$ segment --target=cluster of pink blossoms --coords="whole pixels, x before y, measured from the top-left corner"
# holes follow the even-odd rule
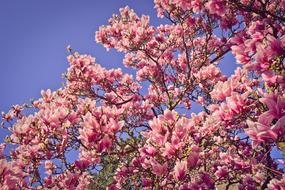
[[[285,62],[285,0],[243,0],[239,1],[219,0],[154,0],[158,16],[170,22],[156,27],[150,25],[150,18],[144,15],[140,17],[131,9],[127,7],[120,9],[120,13],[111,18],[107,26],[102,26],[96,33],[96,41],[108,49],[113,48],[125,54],[124,65],[135,69],[135,77],[129,74],[124,74],[121,69],[106,69],[97,64],[92,56],[72,52],[68,59],[70,65],[66,74],[66,84],[56,91],[46,90],[41,93],[42,97],[29,105],[15,106],[7,113],[2,113],[3,127],[11,132],[5,143],[0,145],[0,189],[14,190],[19,189],[107,189],[111,190],[128,189],[165,189],[196,190],[225,189],[256,190],[260,189],[279,190],[285,189]],[[219,67],[220,63],[229,52],[233,54],[239,66],[231,76],[225,76]],[[198,104],[202,111],[194,114],[193,107]],[[7,146],[11,145],[10,152],[3,150]],[[31,109],[33,114],[27,114],[26,109]],[[76,155],[76,159],[71,159],[71,154]]]

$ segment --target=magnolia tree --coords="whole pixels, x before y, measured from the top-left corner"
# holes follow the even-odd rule
[[[100,27],[96,34],[96,41],[108,49],[113,48],[125,54],[123,62],[125,66],[135,69],[135,76],[122,73],[121,69],[108,70],[97,64],[92,56],[70,51],[68,58],[70,65],[65,76],[67,81],[63,87],[53,92],[51,90],[41,91],[42,97],[28,105],[16,105],[7,113],[2,114],[4,129],[11,131],[5,143],[0,145],[0,188],[5,190],[28,189],[121,189],[168,189],[191,190],[226,189],[263,189],[278,190],[285,189],[285,156],[276,157],[272,152],[283,152],[285,144],[285,0],[154,0],[158,16],[169,20],[168,24],[163,24],[157,27],[150,25],[148,16],[139,16],[127,6],[109,20],[108,25]],[[219,64],[227,53],[233,54],[239,66],[230,77],[225,76],[219,68]],[[200,104],[202,112],[193,113],[193,104]],[[10,154],[4,154],[4,149],[9,144]],[[69,158],[71,153],[78,156],[75,161]],[[30,108],[33,114],[26,114]]]

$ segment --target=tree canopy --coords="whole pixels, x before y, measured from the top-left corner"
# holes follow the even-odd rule
[[[2,113],[3,128],[9,130],[10,134],[0,146],[0,188],[5,190],[28,189],[107,189],[111,190],[124,189],[168,189],[191,190],[226,189],[241,189],[255,190],[259,189],[280,190],[285,189],[285,156],[274,157],[272,151],[285,152],[285,0],[154,0],[157,16],[168,20],[168,24],[162,24],[156,27],[150,25],[149,16],[139,16],[129,7],[122,8],[110,18],[107,25],[100,27],[96,34],[96,41],[108,49],[114,49],[125,54],[123,65],[134,69],[135,75],[123,73],[121,69],[106,69],[96,63],[95,57],[78,53],[69,48],[70,54],[67,59],[70,65],[65,75],[66,82],[63,87],[55,91],[47,90],[41,92],[42,97],[29,104],[13,106],[8,113]],[[227,53],[233,54],[239,66],[231,76],[225,76],[219,66]],[[67,155],[72,151],[78,151],[78,158],[72,162]],[[194,113],[192,107],[198,103],[202,111]],[[4,150],[7,145],[14,145],[7,156]],[[24,110],[32,110],[30,115]]]

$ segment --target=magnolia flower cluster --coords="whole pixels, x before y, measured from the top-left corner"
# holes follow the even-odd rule
[[[2,113],[3,129],[9,131],[4,144],[0,144],[0,189],[107,189],[111,190],[128,189],[177,189],[182,190],[235,189],[261,189],[278,190],[285,189],[285,62],[285,0],[253,1],[205,0],[155,0],[154,3],[159,17],[169,20],[158,26],[151,26],[149,16],[139,16],[129,7],[122,8],[109,21],[108,25],[100,27],[96,34],[96,41],[108,49],[113,48],[125,54],[123,61],[125,66],[134,69],[135,76],[123,73],[121,69],[106,69],[96,63],[95,57],[71,51],[67,59],[70,65],[65,76],[66,82],[62,88],[55,91],[47,90],[41,92],[41,97],[30,104],[15,105],[6,113]],[[225,75],[220,65],[221,61],[228,62],[225,56],[232,53],[238,65],[232,76]]]

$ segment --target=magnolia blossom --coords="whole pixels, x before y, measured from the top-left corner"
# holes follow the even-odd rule
[[[174,175],[177,180],[180,181],[184,180],[185,176],[186,178],[187,168],[187,161],[180,161],[176,162],[176,164],[174,168]]]

